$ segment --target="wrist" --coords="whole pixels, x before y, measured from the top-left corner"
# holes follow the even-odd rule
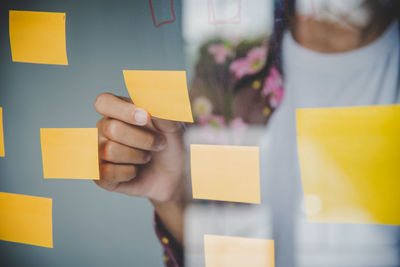
[[[175,239],[179,243],[183,246],[183,237],[184,233],[183,229],[184,225],[184,213],[186,205],[186,201],[175,201],[159,202],[152,200],[150,200],[154,208],[156,213],[165,227]]]
[[[183,200],[184,199],[179,200],[159,201],[149,199],[154,208],[156,212],[160,215],[167,213],[182,214],[183,214],[187,204],[187,201]]]

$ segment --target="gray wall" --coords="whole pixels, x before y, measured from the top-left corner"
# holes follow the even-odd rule
[[[3,108],[6,157],[0,159],[0,191],[48,197],[53,198],[53,224],[54,248],[50,249],[15,243],[0,241],[0,266],[162,266],[161,248],[153,232],[152,209],[147,200],[107,192],[97,187],[92,181],[78,180],[43,180],[39,128],[67,128],[94,127],[100,117],[93,108],[95,97],[105,91],[127,96],[121,69],[143,69],[184,70],[183,47],[181,32],[181,1],[174,1],[178,21],[158,28],[153,27],[148,0],[132,1],[120,0],[116,1],[94,0],[71,1],[53,0],[19,1],[1,2],[0,19],[0,104]],[[39,11],[66,12],[66,27],[68,66],[44,65],[12,62],[8,33],[8,13],[9,9]],[[168,8],[169,1],[152,0],[156,9],[161,4]]]

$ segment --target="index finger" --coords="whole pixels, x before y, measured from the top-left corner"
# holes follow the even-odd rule
[[[113,118],[133,125],[144,126],[149,122],[150,118],[149,114],[144,109],[137,107],[133,104],[125,101],[118,97],[110,93],[102,93],[97,97],[94,105],[97,112],[103,116]]]

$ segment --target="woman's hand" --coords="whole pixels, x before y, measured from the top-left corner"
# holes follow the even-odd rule
[[[165,203],[173,201],[180,201],[184,198],[185,184],[185,155],[182,130],[179,123],[160,119],[151,118],[146,111],[136,106],[129,100],[107,93],[103,93],[96,98],[95,105],[96,111],[104,116],[97,124],[99,136],[100,180],[94,181],[101,187],[110,191],[122,193],[129,195],[149,198],[154,203]]]
[[[185,205],[185,190],[186,186],[185,165],[185,154],[182,129],[179,123],[160,119],[151,118],[146,111],[134,105],[130,100],[107,93],[103,93],[96,98],[95,105],[96,111],[104,116],[97,124],[99,132],[99,146],[100,180],[95,181],[97,185],[109,191],[117,192],[133,196],[144,197],[149,199],[168,230],[179,242],[183,243],[183,213]]]

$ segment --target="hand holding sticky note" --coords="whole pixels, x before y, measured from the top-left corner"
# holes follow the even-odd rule
[[[297,109],[298,150],[308,219],[313,222],[366,223],[387,224],[400,225],[400,178],[400,105],[382,106],[309,109]]]
[[[259,162],[259,148],[247,146],[229,146],[207,145],[191,145],[190,150],[191,174],[193,198],[226,201],[260,204],[260,185]]]
[[[6,193],[0,192],[0,239],[7,241],[16,242],[53,248],[52,220],[52,199],[25,195]]]
[[[40,129],[43,166],[44,178],[59,178],[82,179],[99,179],[98,143],[98,135],[97,128],[68,128],[64,129],[60,128],[44,128]]]
[[[12,59],[15,62],[37,63],[46,64],[68,65],[66,50],[65,23],[66,13],[23,11],[9,10],[9,30]]]
[[[275,267],[274,240],[260,239],[228,236],[208,235],[204,235],[204,244],[206,267],[241,267],[245,266],[260,267]]]
[[[123,72],[126,85],[130,96],[134,104],[148,111],[152,116],[163,119],[187,122],[193,122],[193,120],[188,91],[185,71],[151,71],[125,70]]]

